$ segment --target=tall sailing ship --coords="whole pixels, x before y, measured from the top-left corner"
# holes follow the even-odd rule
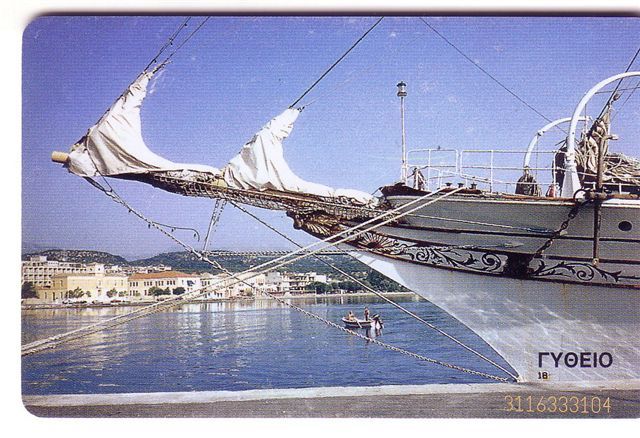
[[[603,381],[640,379],[640,161],[608,150],[612,139],[610,115],[616,99],[613,95],[600,115],[587,123],[583,112],[591,97],[608,85],[632,77],[640,76],[640,72],[627,72],[605,79],[587,91],[571,116],[557,120],[538,131],[525,151],[425,149],[408,152],[403,142],[401,182],[383,187],[379,197],[354,190],[333,188],[303,180],[290,169],[284,158],[283,145],[301,110],[289,107],[259,130],[223,169],[199,164],[174,163],[152,152],[142,138],[140,109],[152,77],[166,65],[162,64],[142,72],[94,126],[67,153],[53,152],[52,160],[63,164],[70,172],[91,181],[98,176],[140,181],[179,195],[206,197],[286,212],[295,227],[348,251],[357,259],[442,308],[483,338],[514,368],[520,381]],[[537,138],[560,124],[570,124],[563,147],[544,152],[537,149]],[[496,165],[502,153],[523,158],[518,180],[500,177],[500,172],[513,176],[515,167]],[[406,83],[397,84],[403,112]],[[477,156],[488,157],[487,162],[478,165]]]

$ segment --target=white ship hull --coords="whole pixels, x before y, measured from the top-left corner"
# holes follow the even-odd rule
[[[640,379],[640,290],[636,289],[543,281],[524,280],[464,272],[418,265],[369,253],[353,253],[359,260],[439,306],[478,334],[514,368],[522,381],[582,381]]]
[[[546,380],[555,381],[640,379],[640,242],[640,205],[637,200],[613,199],[603,205],[599,264],[592,264],[593,206],[586,204],[569,223],[565,234],[555,237],[553,243],[539,257],[534,255],[566,218],[574,203],[570,200],[516,199],[505,196],[484,194],[449,197],[402,218],[400,222],[379,227],[349,242],[353,246],[367,251],[354,253],[359,260],[444,309],[483,338],[516,370],[523,381]],[[392,196],[386,197],[394,208],[411,200],[416,196]],[[631,230],[619,223],[631,223]]]

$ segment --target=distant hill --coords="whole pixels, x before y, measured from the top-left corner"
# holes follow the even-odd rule
[[[122,257],[105,252],[89,250],[72,250],[51,249],[42,251],[22,254],[22,260],[27,260],[31,256],[41,255],[46,257],[51,260],[64,260],[75,263],[100,263],[108,265],[126,265],[130,263]]]
[[[129,262],[130,265],[139,266],[155,265],[160,264],[168,265],[179,271],[191,272],[216,271],[211,265],[206,262],[199,260],[193,255],[187,252],[168,252],[149,258]],[[226,269],[232,272],[239,272],[262,264],[275,259],[279,255],[228,255],[220,256],[213,252],[208,256],[213,260],[218,262]],[[279,271],[300,272],[315,272],[321,274],[329,274],[334,277],[338,275],[333,269],[313,257],[308,257],[278,269]],[[370,272],[370,268],[346,255],[326,255],[321,258],[351,274],[359,272],[366,273]]]

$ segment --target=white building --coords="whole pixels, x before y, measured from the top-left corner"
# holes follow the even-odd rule
[[[309,292],[306,287],[315,282],[327,283],[327,276],[325,275],[316,274],[315,272],[310,272],[306,273],[287,273],[290,291],[292,293],[300,293]]]
[[[266,274],[265,283],[265,289],[271,293],[280,294],[288,293],[297,294],[308,292],[307,288],[310,283],[317,282],[328,283],[327,275],[319,275],[314,272],[302,273],[284,273],[273,271]]]
[[[46,256],[32,256],[27,260],[22,262],[22,283],[29,282],[38,288],[52,287],[52,276],[62,274],[91,274],[104,273],[104,265],[95,263],[89,264],[77,263],[64,261],[48,260]]]
[[[171,270],[171,271],[154,272],[146,273],[135,273],[130,276],[128,284],[130,294],[134,296],[144,297],[153,295],[150,289],[154,288],[167,289],[173,294],[178,288],[182,288],[184,293],[202,289],[202,282],[199,276]]]
[[[202,282],[202,286],[210,288],[209,292],[202,298],[207,299],[226,299],[241,296],[249,296],[259,294],[265,287],[265,275],[261,274],[254,277],[250,278],[252,274],[236,274],[235,277],[225,273],[214,275],[206,273],[200,276]]]
[[[160,264],[159,265],[143,266],[132,266],[126,265],[122,266],[118,265],[112,265],[107,268],[107,272],[116,273],[121,273],[127,275],[132,275],[135,273],[142,273],[163,272],[172,270],[171,266]]]

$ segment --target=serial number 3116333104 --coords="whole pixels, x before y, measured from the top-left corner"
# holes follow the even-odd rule
[[[609,397],[603,398],[596,396],[535,396],[505,395],[505,411],[510,412],[547,413],[596,414],[609,414],[611,410],[611,402]]]

